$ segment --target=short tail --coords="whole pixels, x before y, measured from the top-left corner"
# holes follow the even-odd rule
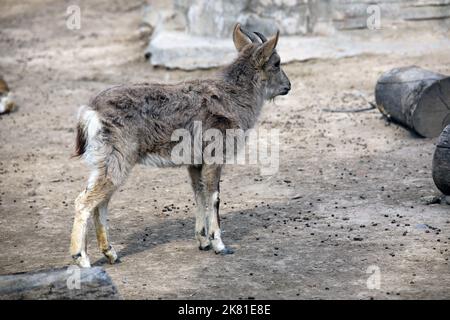
[[[80,157],[85,153],[86,149],[86,135],[84,131],[84,127],[79,123],[77,124],[76,133],[76,137],[74,155],[73,153],[72,157]]]
[[[97,134],[101,127],[101,125],[97,112],[86,106],[83,106],[79,108],[77,130],[76,136],[75,147],[74,153],[72,157],[80,157],[84,155],[87,149],[90,140]]]

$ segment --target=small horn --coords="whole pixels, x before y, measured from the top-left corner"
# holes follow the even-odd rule
[[[249,32],[249,31],[241,26],[240,29],[252,42],[252,43],[256,43],[260,42],[258,40],[253,33]]]
[[[260,33],[255,31],[254,33],[260,38],[263,43],[267,41],[267,39],[264,35]]]

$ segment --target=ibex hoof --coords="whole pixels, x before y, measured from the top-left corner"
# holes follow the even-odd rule
[[[215,251],[216,254],[224,255],[233,254],[234,252],[234,250],[233,249],[229,247],[227,247],[223,248],[223,249],[219,251]]]
[[[212,248],[210,244],[203,246],[200,245],[199,248],[199,250],[203,251],[207,251],[211,249]]]
[[[90,268],[91,266],[90,262],[88,257],[84,255],[79,254],[77,255],[72,256],[73,259],[75,264],[82,268]]]
[[[116,252],[114,248],[110,246],[107,250],[103,252],[104,256],[107,258],[109,263],[112,264],[120,262],[120,260],[119,260]]]

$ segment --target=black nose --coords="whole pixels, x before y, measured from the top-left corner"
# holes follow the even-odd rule
[[[291,84],[289,83],[287,86],[283,87],[281,94],[281,95],[285,95],[289,92],[291,88]]]

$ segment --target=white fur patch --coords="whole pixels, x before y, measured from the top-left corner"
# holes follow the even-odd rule
[[[140,163],[146,165],[156,167],[172,167],[177,165],[169,158],[165,158],[155,154],[148,154],[140,160]]]
[[[101,162],[104,153],[101,152],[102,146],[100,142],[96,138],[102,126],[97,112],[91,109],[87,106],[81,106],[79,110],[78,115],[79,122],[83,128],[86,136],[87,147],[83,157],[87,163],[95,168],[99,162]],[[93,177],[90,181],[94,181]]]
[[[8,93],[0,98],[0,114],[2,113],[9,112],[13,110],[15,105],[12,99],[12,95],[11,92],[8,92]]]
[[[0,102],[0,113],[4,113],[6,110],[6,99],[8,98],[4,97],[1,97]]]
[[[221,238],[221,233],[220,229],[219,229],[214,232],[214,239],[211,240],[212,244],[215,251],[218,252],[223,251],[221,250],[225,249],[225,246]]]
[[[213,206],[218,200],[219,196],[219,194],[216,190],[212,195],[211,199],[212,201]]]
[[[91,173],[88,180],[88,189],[91,189],[94,185],[97,180],[99,175],[99,171],[96,169],[91,172]]]
[[[101,127],[101,123],[98,116],[97,112],[93,110],[86,106],[81,106],[79,110],[78,117],[79,120],[82,124],[86,130],[88,140],[90,140],[95,137],[96,134],[100,131]]]

